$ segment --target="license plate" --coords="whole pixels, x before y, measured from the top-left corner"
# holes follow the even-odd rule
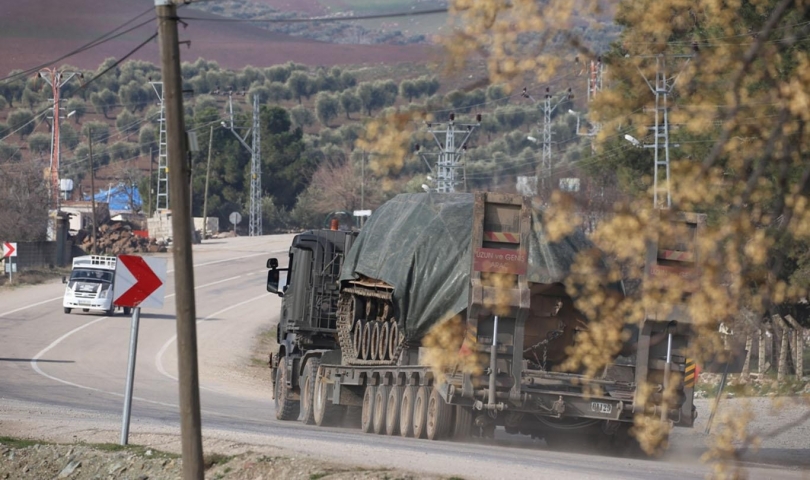
[[[598,402],[591,402],[591,407],[592,411],[602,414],[611,414],[612,410],[612,404],[608,403]]]
[[[89,300],[78,300],[78,304],[81,305],[90,305],[91,303],[91,301]]]

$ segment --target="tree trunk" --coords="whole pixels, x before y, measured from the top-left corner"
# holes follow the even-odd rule
[[[794,358],[795,358],[794,364],[796,372],[797,381],[802,381],[804,370],[803,360],[804,344],[804,330],[792,316],[788,315],[785,318],[795,331],[795,339],[793,345]]]
[[[766,349],[766,331],[763,327],[759,329],[758,356],[758,372],[761,377],[767,370]]]
[[[750,378],[750,366],[752,354],[753,340],[753,336],[749,334],[746,337],[746,345],[745,343],[746,355],[745,360],[741,374],[741,381],[746,384]]]
[[[789,330],[779,315],[774,315],[773,318],[774,326],[778,326],[778,330],[780,331],[780,340],[779,357],[777,371],[777,383],[780,384],[784,381],[787,368],[787,355],[789,348],[788,338],[790,334]]]

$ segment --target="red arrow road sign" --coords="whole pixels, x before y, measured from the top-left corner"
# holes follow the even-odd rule
[[[16,243],[4,242],[3,245],[3,258],[10,257],[16,257]]]
[[[152,258],[148,261],[142,257],[131,255],[119,255],[117,265],[115,283],[115,305],[127,307],[151,306],[161,307],[163,302],[162,288],[164,281],[166,269],[165,259]],[[159,295],[154,294],[160,289]]]

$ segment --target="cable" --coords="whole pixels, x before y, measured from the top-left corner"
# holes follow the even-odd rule
[[[27,122],[13,131],[9,132],[7,135],[0,139],[1,143],[3,141],[24,128],[28,125],[33,122],[39,117],[45,114],[48,110],[45,110],[32,117],[32,119]],[[35,129],[44,118],[44,116],[40,121],[34,128]]]
[[[245,19],[223,18],[188,17],[180,17],[180,20],[186,20],[212,22],[233,23],[313,23],[336,22],[377,19],[418,16],[445,13],[449,11],[445,8],[439,8],[437,9],[431,9],[407,12],[399,12],[375,14],[363,15],[356,15],[341,17],[316,17],[285,19]]]
[[[96,80],[104,75],[111,70],[119,66],[124,61],[143,47],[152,40],[158,36],[157,31],[151,35],[145,40],[133,49],[103,71],[79,87],[76,91],[86,89],[88,85],[92,84]]]
[[[48,62],[8,76],[0,79],[0,82],[8,81],[21,76],[25,76],[60,61],[112,40],[154,21],[155,16],[137,25],[115,35],[110,36],[118,30],[131,23],[154,9],[151,7],[121,25],[90,42],[68,53]]]

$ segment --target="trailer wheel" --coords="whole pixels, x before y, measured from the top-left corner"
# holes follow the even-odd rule
[[[64,313],[66,314],[70,314],[71,312],[71,308],[65,307],[64,309]]]
[[[402,394],[403,394],[403,387],[398,385],[393,385],[390,390],[387,401],[385,429],[387,435],[396,435],[399,433],[400,425]]]
[[[401,401],[400,410],[399,426],[400,434],[403,437],[413,436],[414,402],[417,388],[413,386],[405,386],[403,390]]]
[[[368,385],[365,390],[363,400],[361,419],[361,430],[365,433],[370,433],[373,428],[374,405],[376,390],[376,386]]]
[[[129,316],[131,313],[131,307],[123,307],[123,313],[125,316]]]
[[[339,407],[331,403],[327,397],[328,390],[327,385],[323,380],[323,376],[318,369],[315,373],[313,403],[313,411],[314,421],[316,425],[321,426],[329,425],[333,423],[335,414]]]
[[[292,393],[290,389],[286,384],[286,367],[282,360],[276,371],[275,389],[274,390],[276,417],[279,420],[294,420],[298,417],[300,404],[296,399],[291,399]]]
[[[447,435],[450,425],[452,414],[452,408],[446,403],[437,389],[433,388],[428,401],[427,410],[426,434],[428,439],[433,440],[438,440],[443,438]]]
[[[301,387],[300,404],[300,422],[310,425],[315,423],[313,406],[314,396],[314,381],[317,374],[319,364],[319,360],[314,358],[310,358],[307,363],[304,370],[304,381]]]
[[[455,418],[453,424],[453,438],[457,440],[466,440],[470,437],[473,421],[473,416],[472,409],[466,406],[456,405],[455,408]]]
[[[384,434],[386,429],[386,419],[387,403],[390,387],[386,385],[381,385],[377,387],[375,396],[373,422],[373,430],[375,434]]]
[[[429,396],[429,391],[427,385],[418,387],[414,401],[413,414],[413,426],[412,424],[414,438],[425,438],[427,419],[427,411]]]

